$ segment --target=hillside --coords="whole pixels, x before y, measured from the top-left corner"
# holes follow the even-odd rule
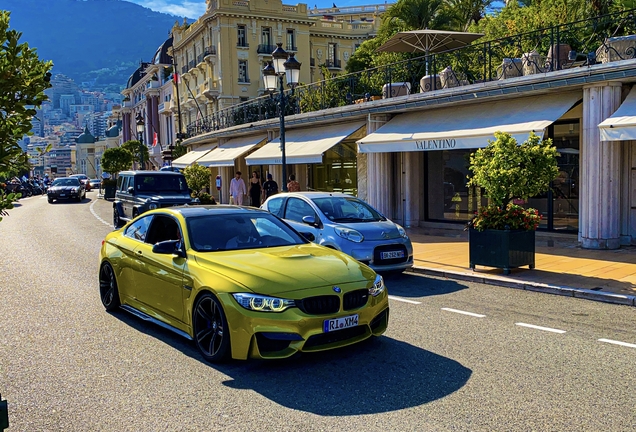
[[[156,50],[168,37],[169,32],[176,21],[182,22],[183,18],[157,12],[126,1],[115,0],[1,0],[0,9],[11,11],[10,27],[23,33],[21,40],[36,48],[41,59],[54,61],[54,73],[63,73],[79,82],[94,80],[101,85],[114,84],[124,86],[128,78],[139,65],[140,60],[150,61]]]

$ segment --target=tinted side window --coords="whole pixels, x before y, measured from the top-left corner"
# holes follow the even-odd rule
[[[151,221],[153,216],[151,216],[141,218],[137,221],[125,229],[124,235],[131,238],[142,241],[142,242],[146,240],[147,231]]]
[[[282,206],[283,200],[283,198],[275,198],[268,201],[267,206],[267,210],[271,213],[280,216],[280,211]]]
[[[313,209],[309,204],[302,200],[297,198],[288,199],[284,218],[287,219],[299,222],[302,222],[302,218],[305,216],[312,216],[316,217],[315,213]]]
[[[182,240],[181,232],[177,221],[171,217],[162,215],[155,215],[145,240],[147,243],[154,244],[164,241],[171,240]]]

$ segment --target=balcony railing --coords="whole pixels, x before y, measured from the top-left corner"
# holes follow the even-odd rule
[[[257,53],[260,54],[266,54],[271,55],[273,51],[277,48],[276,45],[260,44],[259,44],[257,48]]]
[[[217,53],[216,47],[214,46],[209,46],[204,49],[204,56],[206,57],[210,55],[216,55]]]
[[[182,74],[184,74],[188,72],[188,67],[186,66],[182,66],[181,70]]]
[[[325,61],[325,65],[327,68],[331,68],[340,69],[341,67],[341,61],[337,59],[332,59],[334,60],[329,59]]]
[[[194,69],[196,67],[196,63],[195,60],[190,60],[188,63],[188,67],[189,71],[190,69]]]
[[[374,100],[389,96],[428,92],[440,89],[507,79],[520,76],[544,73],[636,58],[636,9],[632,9],[500,39],[477,43],[458,49],[429,55],[409,58],[402,61],[350,74],[342,75],[296,88],[294,93],[289,92],[289,102],[286,106],[285,115],[311,112]],[[187,126],[189,136],[252,122],[275,118],[279,115],[276,102],[267,95],[222,110]],[[333,61],[334,67],[340,67],[340,61]]]
[[[202,53],[197,56],[197,64],[200,64],[204,62],[204,54]]]

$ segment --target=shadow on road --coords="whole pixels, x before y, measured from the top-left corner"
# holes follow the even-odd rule
[[[252,390],[275,402],[288,408],[327,416],[340,416],[383,413],[418,406],[444,397],[460,389],[470,378],[472,371],[455,361],[401,341],[384,336],[344,348],[317,353],[306,353],[284,360],[256,361],[232,361],[222,364],[209,366],[232,378],[221,384],[234,389],[247,389]],[[192,343],[164,329],[136,318],[122,311],[114,315],[133,328],[157,339],[206,364]]]
[[[389,294],[402,297],[410,298],[417,298],[438,295],[450,294],[461,290],[468,289],[467,286],[456,281],[442,279],[409,273],[403,273],[401,274],[394,274],[384,275],[385,283],[388,289]]]

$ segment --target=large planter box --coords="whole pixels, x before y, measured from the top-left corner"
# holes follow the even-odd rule
[[[471,228],[469,231],[469,254],[470,268],[474,270],[476,265],[488,266],[503,269],[505,274],[510,274],[510,269],[528,265],[531,270],[535,267],[535,231],[507,230],[490,230],[478,231]]]
[[[110,186],[105,186],[104,189],[104,199],[114,199],[115,197],[116,190],[116,186],[114,185]]]

